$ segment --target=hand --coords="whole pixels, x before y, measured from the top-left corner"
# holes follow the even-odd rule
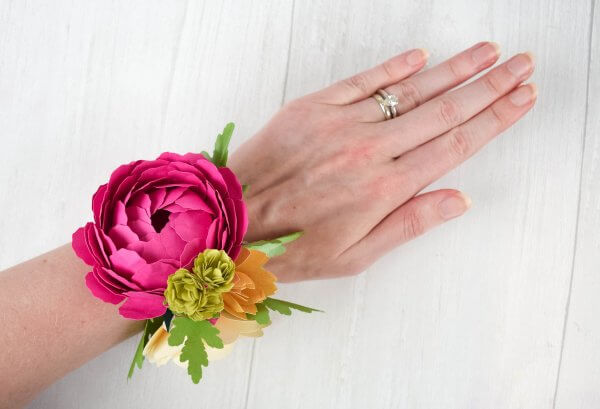
[[[493,43],[479,43],[439,65],[419,73],[428,59],[425,51],[416,49],[397,56],[376,67],[317,92],[287,103],[262,130],[235,152],[229,163],[244,184],[248,184],[247,201],[250,218],[249,241],[271,238],[302,229],[305,235],[290,245],[287,253],[269,261],[268,267],[283,281],[338,277],[359,273],[389,250],[466,211],[471,201],[459,191],[446,189],[419,194],[421,190],[467,159],[493,138],[519,120],[535,104],[536,92],[535,84],[521,85],[533,72],[534,64],[530,53],[518,54],[471,83],[449,91],[495,63],[498,58],[498,46]],[[385,121],[380,106],[371,96],[380,87],[399,97],[398,117]]]

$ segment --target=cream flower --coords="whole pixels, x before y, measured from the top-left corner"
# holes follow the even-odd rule
[[[205,348],[209,361],[214,361],[222,359],[228,356],[231,352],[237,339],[241,336],[248,337],[259,337],[263,335],[262,328],[267,327],[252,320],[241,320],[223,311],[214,326],[220,331],[219,336],[223,341],[225,347],[221,349],[213,348],[205,344]],[[181,362],[179,358],[184,344],[177,346],[172,346],[168,344],[168,340],[169,334],[164,324],[151,336],[142,353],[149,361],[157,366],[161,366],[167,363],[171,360],[180,367],[187,368],[188,362]]]
[[[184,344],[177,346],[172,346],[168,344],[168,340],[169,334],[164,324],[152,335],[143,351],[143,354],[149,361],[157,366],[161,366],[167,363],[172,359],[179,361],[179,357]]]

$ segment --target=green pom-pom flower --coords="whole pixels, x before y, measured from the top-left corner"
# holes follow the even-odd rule
[[[174,313],[185,316],[195,321],[200,321],[212,318],[221,312],[224,307],[222,295],[221,293],[205,286],[196,274],[186,269],[182,268],[169,276],[167,282],[167,287],[164,293],[165,298],[170,310]]]
[[[201,253],[195,258],[194,263],[193,271],[204,285],[208,288],[221,293],[230,291],[233,286],[232,280],[235,274],[235,263],[224,250],[208,249]]]

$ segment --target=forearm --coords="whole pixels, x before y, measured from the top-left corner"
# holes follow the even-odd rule
[[[79,366],[142,329],[142,321],[125,320],[118,314],[114,305],[104,303],[91,295],[85,285],[84,276],[91,269],[74,255],[70,243],[0,273],[0,309],[2,316],[0,340],[3,350],[0,365],[0,402],[6,402],[9,408],[22,406],[47,386]]]

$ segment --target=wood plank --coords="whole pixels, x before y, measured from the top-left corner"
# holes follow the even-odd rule
[[[117,165],[139,158],[152,158],[163,151],[199,151],[213,145],[215,136],[229,120],[237,122],[234,147],[254,133],[281,105],[287,60],[292,1],[278,2],[278,6],[237,2],[137,1],[70,2],[0,2],[0,124],[3,146],[3,159],[0,163],[1,208],[0,228],[7,233],[0,236],[0,270],[70,240],[71,231],[91,218],[91,195]],[[241,342],[227,361],[210,366],[201,385],[193,385],[184,371],[172,364],[157,371],[148,364],[128,384],[125,377],[137,342],[133,338],[63,379],[31,405],[35,408],[165,407],[175,402],[184,407],[243,407],[245,400],[253,342]]]
[[[572,263],[583,134],[588,42],[589,2],[561,1],[499,2],[317,1],[296,2],[286,100],[368,67],[402,50],[418,46],[430,48],[433,64],[482,39],[492,39],[502,44],[505,56],[529,48],[537,55],[538,70],[534,77],[540,88],[539,104],[528,117],[477,156],[433,187],[458,187],[472,196],[474,205],[469,214],[388,255],[363,275],[353,279],[286,286],[283,291],[286,297],[327,310],[325,315],[276,320],[263,339],[257,341],[248,408],[278,407],[389,408],[548,408],[552,406],[560,352],[564,316]]]
[[[590,58],[585,149],[582,174],[578,226],[570,297],[560,371],[557,386],[555,408],[600,408],[600,327],[597,314],[600,309],[600,183],[598,176],[600,172],[600,88],[600,18],[598,4],[595,5],[592,37],[590,48]]]

